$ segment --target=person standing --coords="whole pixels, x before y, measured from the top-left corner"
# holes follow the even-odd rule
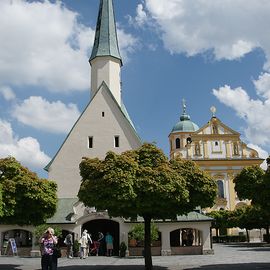
[[[40,241],[41,245],[41,250],[42,254],[41,261],[42,270],[57,270],[57,256],[54,256],[53,254],[53,250],[55,246],[56,246],[58,241],[56,236],[54,236],[54,229],[49,227],[44,234]]]
[[[80,259],[85,259],[87,254],[86,255],[87,249],[88,244],[87,233],[84,231],[81,238],[80,238],[79,242],[80,246],[80,250],[81,254],[80,255]]]
[[[106,247],[107,252],[107,256],[112,256],[113,246],[113,238],[112,236],[108,231],[105,237]]]
[[[65,245],[66,243],[67,249],[67,258],[72,258],[73,256],[73,245],[72,234],[69,233],[66,237],[64,241]]]
[[[187,246],[187,232],[184,228],[182,231],[182,246]]]
[[[193,232],[192,228],[191,230],[190,228],[187,235],[187,246],[192,246],[193,244],[194,237]]]
[[[105,244],[104,234],[102,232],[98,232],[98,240],[97,240],[99,243],[98,254],[96,255],[100,255],[103,256],[104,254],[104,250],[105,252],[104,248]]]

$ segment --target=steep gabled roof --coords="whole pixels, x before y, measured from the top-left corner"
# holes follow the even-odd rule
[[[195,132],[194,131],[194,135],[196,134],[200,134],[200,133],[214,122],[215,124],[215,125],[223,127],[226,131],[230,132],[230,134],[240,136],[240,133],[237,132],[226,125],[219,119],[216,117],[212,117],[210,121],[209,121],[203,126],[201,128]],[[221,134],[219,135],[223,135],[225,134]]]
[[[47,220],[46,222],[50,224],[67,224],[74,223],[76,222],[72,221],[72,217],[74,214],[73,205],[79,200],[76,198],[59,198],[57,204],[57,208],[56,212],[53,217]]]
[[[142,143],[142,141],[137,133],[136,129],[135,129],[134,125],[131,120],[123,103],[122,101],[121,106],[121,108],[118,103],[114,97],[106,83],[103,81],[102,83],[95,94],[91,99],[90,101],[73,126],[55,155],[52,159],[44,168],[44,170],[48,171],[55,158],[56,157],[68,138],[71,133],[76,125],[80,120],[82,116],[86,110],[91,104],[91,103],[94,99],[99,91],[103,88],[108,92],[112,100],[116,105],[119,109],[124,118],[127,122],[130,127],[131,130],[134,135],[138,140],[138,141]]]
[[[113,5],[112,0],[100,0],[99,12],[96,27],[95,39],[94,44],[89,62],[90,62],[95,58],[99,56],[111,56],[120,60],[122,66],[122,61],[119,50],[115,21]]]

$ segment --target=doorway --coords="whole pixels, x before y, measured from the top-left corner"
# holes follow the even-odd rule
[[[101,244],[100,255],[106,255],[106,251],[105,238],[107,232],[108,232],[112,235],[113,239],[113,255],[118,256],[119,254],[119,223],[115,221],[106,219],[96,219],[98,220],[93,220],[85,223],[82,227],[82,231],[87,230],[90,235],[91,233],[91,237],[93,241],[97,241],[99,237],[99,232],[102,232],[104,236],[104,240]]]

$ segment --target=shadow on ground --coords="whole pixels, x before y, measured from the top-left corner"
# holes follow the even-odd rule
[[[133,266],[125,265],[113,265],[115,266],[107,265],[74,265],[70,266],[58,266],[57,270],[143,270],[145,269],[144,265],[131,265]],[[17,270],[26,269],[24,266],[24,268],[20,265],[14,265],[0,264],[0,269],[3,270]],[[155,266],[154,265],[153,270],[170,270],[166,267],[163,267]],[[38,270],[41,268],[30,268],[33,269]]]
[[[3,270],[16,270],[21,269],[19,267],[21,266],[18,265],[9,265],[3,264],[5,265],[1,264],[0,265],[0,269]]]
[[[246,264],[227,264],[213,265],[209,265],[193,268],[183,268],[183,270],[193,269],[194,270],[256,270],[269,270],[270,268],[270,263],[248,263]],[[177,270],[177,268],[174,269]]]
[[[269,244],[259,243],[238,243],[234,244],[230,243],[231,244],[225,244],[228,246],[234,248],[239,248],[239,251],[247,251],[264,252],[269,252],[270,250],[270,246]]]

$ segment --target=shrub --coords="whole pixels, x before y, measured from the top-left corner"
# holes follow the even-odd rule
[[[120,257],[125,257],[127,248],[127,244],[126,246],[125,242],[121,242],[120,245],[119,249],[119,253]]]

